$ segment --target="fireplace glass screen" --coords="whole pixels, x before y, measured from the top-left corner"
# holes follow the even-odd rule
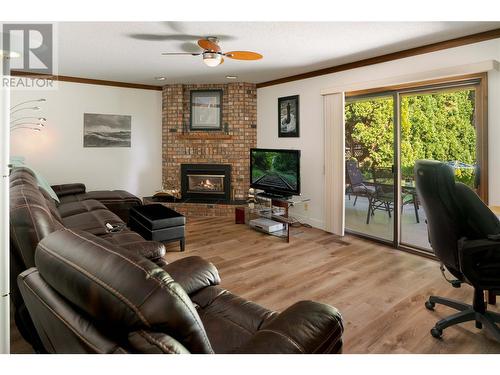
[[[214,175],[188,174],[188,192],[195,193],[213,193],[224,194],[224,175]]]

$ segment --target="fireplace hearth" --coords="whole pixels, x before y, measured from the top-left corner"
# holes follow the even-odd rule
[[[182,199],[187,199],[206,200],[207,202],[220,201],[225,201],[227,202],[231,200],[231,165],[223,164],[181,164],[181,189]]]

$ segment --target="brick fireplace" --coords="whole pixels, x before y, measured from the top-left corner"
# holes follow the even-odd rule
[[[181,164],[181,193],[183,198],[188,199],[205,200],[211,202],[221,201],[226,203],[231,201],[231,165],[227,164],[201,164]]]
[[[163,86],[162,165],[162,181],[165,189],[182,189],[181,172],[181,164],[201,164],[224,165],[230,166],[230,187],[228,201],[246,200],[249,184],[249,149],[256,146],[256,84],[234,82],[223,84],[175,84]],[[222,129],[218,131],[193,131],[189,129],[190,119],[190,91],[195,90],[205,90],[216,89],[222,90]],[[220,206],[214,211],[213,203],[206,211],[219,212]],[[197,207],[197,214],[203,214],[203,208]]]

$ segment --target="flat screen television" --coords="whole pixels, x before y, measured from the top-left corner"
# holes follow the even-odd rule
[[[255,148],[250,149],[250,186],[254,188],[263,190],[268,194],[285,196],[296,195],[300,195],[300,150],[269,149]]]

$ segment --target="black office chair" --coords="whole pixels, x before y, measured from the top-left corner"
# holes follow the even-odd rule
[[[441,338],[444,328],[464,322],[476,320],[476,328],[485,327],[496,340],[500,341],[500,327],[495,323],[500,323],[500,314],[486,311],[484,291],[497,292],[500,288],[500,221],[468,186],[454,181],[454,174],[451,167],[438,161],[418,160],[414,169],[417,191],[427,217],[427,225],[430,242],[435,254],[441,262],[441,270],[445,276],[445,267],[457,280],[450,280],[444,276],[454,287],[460,287],[461,283],[470,284],[474,289],[473,306],[443,297],[430,296],[424,307],[432,311],[436,303],[445,305],[459,311],[455,314],[441,320],[431,330],[432,337]]]

